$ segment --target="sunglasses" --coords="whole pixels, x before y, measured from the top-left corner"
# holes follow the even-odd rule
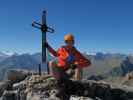
[[[74,44],[74,40],[70,40],[72,41],[65,41],[66,45],[67,44],[71,43]]]

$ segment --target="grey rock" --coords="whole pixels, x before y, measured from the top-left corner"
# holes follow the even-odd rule
[[[5,90],[2,97],[2,100],[15,100],[16,98],[17,91],[7,91]]]
[[[1,97],[5,89],[6,90],[11,89],[12,88],[12,84],[11,81],[7,80],[7,81],[0,82],[0,97]]]

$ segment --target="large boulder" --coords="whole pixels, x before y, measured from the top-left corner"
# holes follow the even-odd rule
[[[17,69],[11,69],[13,70],[8,70],[6,75],[6,79],[10,80],[14,83],[17,83],[24,80],[27,76],[29,76],[33,74],[38,74],[35,72],[25,70]]]

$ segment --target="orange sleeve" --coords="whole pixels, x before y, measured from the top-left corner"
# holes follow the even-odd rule
[[[75,53],[75,58],[76,56],[75,61],[75,65],[76,63],[78,67],[81,68],[87,67],[91,65],[91,64],[90,60],[89,60],[83,56],[80,52],[76,50]]]

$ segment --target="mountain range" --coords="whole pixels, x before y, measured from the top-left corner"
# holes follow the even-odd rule
[[[1,62],[8,57],[10,56],[2,52],[0,52],[0,62]]]
[[[3,56],[1,57],[0,68],[0,80],[3,80],[5,75],[8,70],[13,69],[20,69],[33,70],[37,70],[38,68],[38,64],[40,63],[38,59],[37,61],[36,58],[34,55],[26,54],[17,55],[19,54],[14,54],[10,56]]]
[[[99,52],[94,55],[89,55],[85,53],[83,53],[85,57],[86,57],[91,60],[92,64],[91,66],[84,69],[83,77],[86,78],[87,78],[93,75],[113,76],[118,75],[123,75],[127,73],[131,70],[133,69],[133,56],[130,56],[122,54],[118,54],[104,53]],[[5,75],[6,75],[6,72],[11,69],[24,69],[38,71],[38,65],[40,64],[41,60],[41,53],[29,54],[17,54],[9,55],[2,53],[0,53],[0,80],[3,80]]]

